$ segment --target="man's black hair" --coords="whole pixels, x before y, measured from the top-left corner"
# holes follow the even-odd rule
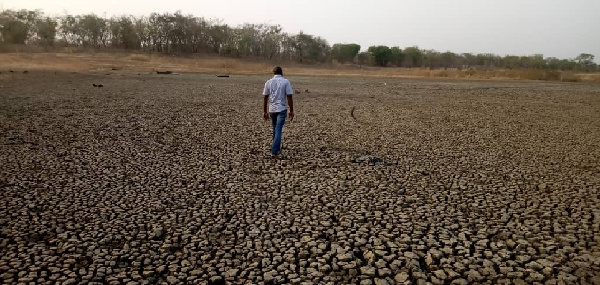
[[[281,67],[277,66],[274,68],[273,69],[273,73],[276,75],[283,75],[283,72]]]

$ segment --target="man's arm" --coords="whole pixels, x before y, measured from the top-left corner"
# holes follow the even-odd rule
[[[268,109],[267,110],[268,100],[269,96],[268,95],[264,95],[266,96],[263,96],[263,119],[265,120],[269,120]]]
[[[288,81],[290,80],[286,80],[286,84],[285,89],[287,97],[287,101],[289,106],[289,115],[290,121],[292,121],[294,117],[294,108],[292,94],[294,94],[294,90],[293,90],[290,82]]]
[[[289,115],[290,121],[292,121],[294,117],[294,111],[293,96],[290,94],[287,95],[287,100],[289,107]]]

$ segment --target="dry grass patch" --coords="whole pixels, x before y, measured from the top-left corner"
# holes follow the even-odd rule
[[[150,57],[146,55],[137,54],[134,54],[130,55],[129,59],[135,61],[139,61],[146,62],[150,61]]]
[[[573,74],[572,76],[577,78],[581,80],[579,81],[594,83],[600,83],[600,73],[587,73],[585,74]]]
[[[187,57],[175,55],[139,54],[97,53],[1,53],[0,60],[5,68],[20,69],[30,69],[76,71],[128,70],[139,71],[169,70],[183,72],[223,73],[246,74],[262,74],[271,70],[271,64],[265,62],[208,56],[201,56]]]
[[[269,74],[275,62],[221,57],[212,55],[172,55],[145,53],[94,53],[74,49],[69,52],[63,53],[0,53],[0,60],[5,68],[75,71],[100,71],[115,70],[146,71],[169,70],[177,72],[220,73],[233,74]],[[316,65],[306,65],[294,63],[278,63],[284,66],[285,74],[290,75],[319,76],[350,76],[373,77],[391,77],[408,78],[413,77],[436,78],[533,80],[577,82],[600,83],[600,74],[576,74],[572,72],[540,70],[476,70],[440,69],[432,70],[425,68],[386,68],[366,66],[332,64]]]

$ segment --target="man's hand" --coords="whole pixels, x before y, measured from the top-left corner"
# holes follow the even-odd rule
[[[287,97],[287,102],[289,106],[289,115],[290,121],[293,121],[294,115],[294,105],[293,98],[291,94],[288,94]]]
[[[268,95],[264,95],[266,96],[263,96],[263,118],[266,122],[267,121],[271,118],[270,117],[267,111],[268,111],[268,100],[269,96]]]

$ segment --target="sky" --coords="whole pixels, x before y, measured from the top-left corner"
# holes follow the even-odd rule
[[[441,52],[450,51],[457,53],[491,53],[503,56],[508,54],[521,56],[537,54],[564,59],[571,59],[582,53],[590,53],[596,56],[595,61],[600,63],[600,0],[378,0],[283,0],[279,1],[267,0],[96,0],[0,0],[0,9],[38,9],[49,15],[80,14],[94,13],[101,16],[124,15],[146,16],[153,12],[180,12],[208,19],[220,19],[224,23],[234,26],[245,23],[261,24],[280,24],[286,32],[294,34],[300,31],[326,39],[329,44],[342,43],[357,43],[365,50],[372,45],[381,45],[405,47],[416,46],[422,49],[433,49]]]

